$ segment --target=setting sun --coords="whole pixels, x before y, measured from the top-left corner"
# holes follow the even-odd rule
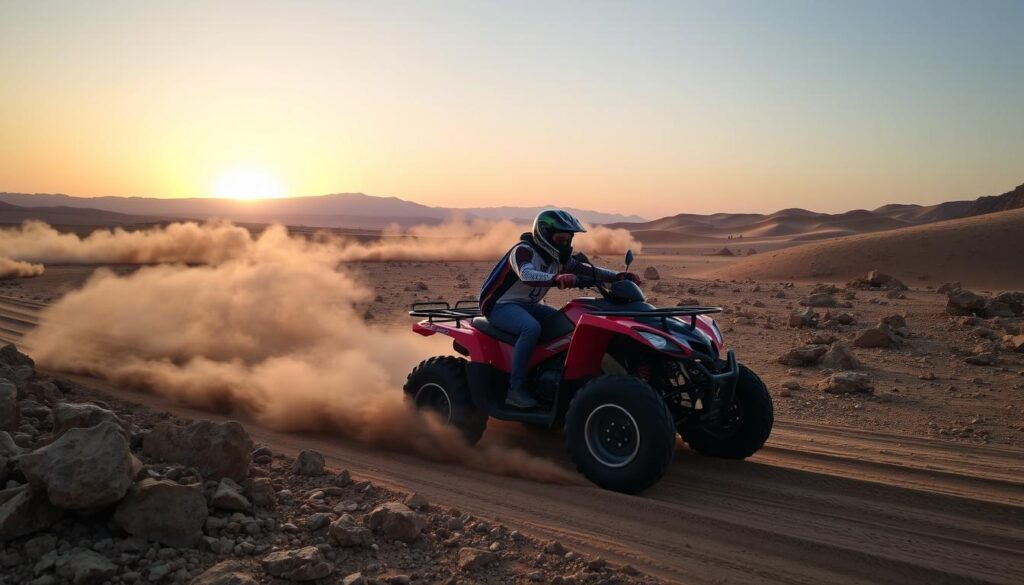
[[[217,180],[213,193],[217,197],[248,200],[284,197],[286,193],[282,182],[277,175],[264,169],[258,168],[235,168],[226,172]]]

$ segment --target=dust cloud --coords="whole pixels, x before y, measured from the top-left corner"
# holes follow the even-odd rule
[[[258,244],[265,234],[287,233],[279,226],[270,226],[258,235],[228,221],[213,220],[204,223],[178,222],[141,230],[99,229],[83,237],[73,233],[61,233],[43,222],[27,221],[18,227],[0,229],[0,250],[14,260],[52,264],[106,264],[117,263],[140,264],[181,263],[217,265],[224,262],[268,255],[267,247]],[[509,221],[466,221],[455,219],[437,226],[419,226],[407,229],[391,228],[384,230],[380,238],[368,242],[346,237],[325,230],[317,232],[307,239],[306,252],[331,250],[333,261],[386,261],[390,260],[447,261],[495,260],[515,243],[528,227]],[[630,248],[639,253],[640,246],[626,230],[597,226],[576,238],[576,248],[587,253],[622,253]]]
[[[42,275],[45,267],[41,264],[36,264],[13,260],[0,255],[0,279],[13,278],[28,278]]]
[[[43,236],[34,248],[22,242],[13,254],[67,261],[205,262],[199,265],[157,264],[121,277],[102,267],[80,289],[70,292],[43,312],[42,325],[26,337],[35,359],[47,368],[94,375],[121,385],[163,394],[190,405],[220,411],[242,410],[261,423],[276,430],[329,430],[365,443],[418,454],[431,460],[457,462],[475,469],[557,483],[580,483],[580,477],[556,464],[514,448],[467,445],[455,431],[408,408],[400,391],[406,373],[425,356],[447,353],[451,347],[435,338],[422,338],[406,330],[370,326],[360,318],[352,304],[369,299],[372,292],[343,267],[354,246],[331,237],[292,237],[279,225],[255,235],[226,223],[208,224],[178,224],[144,232],[115,231],[83,238],[55,236],[41,224],[25,224],[20,232]]]

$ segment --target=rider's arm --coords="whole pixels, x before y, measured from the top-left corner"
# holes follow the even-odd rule
[[[575,259],[570,257],[565,267],[565,271],[575,274],[578,276],[593,277],[594,274],[591,265],[580,262]],[[598,280],[609,282],[617,280],[617,272],[599,267],[593,267],[596,268],[596,273]]]
[[[528,286],[541,287],[550,287],[555,285],[554,278],[555,274],[542,271],[537,269],[534,263],[534,253],[527,245],[520,245],[513,249],[510,255],[509,261],[512,268],[521,281]]]

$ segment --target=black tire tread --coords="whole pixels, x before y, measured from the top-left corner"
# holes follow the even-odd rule
[[[566,440],[570,458],[579,472],[593,481],[601,487],[627,493],[638,493],[654,484],[665,475],[674,457],[676,432],[671,414],[660,395],[647,383],[633,376],[625,374],[606,374],[597,377],[585,384],[575,395],[569,405],[565,419]],[[663,446],[670,445],[651,466],[635,477],[624,480],[615,480],[609,481],[588,476],[586,460],[590,454],[573,449],[572,443],[577,432],[584,432],[576,426],[584,424],[585,419],[580,412],[589,393],[606,384],[614,386],[622,392],[629,393],[656,417],[655,427],[662,427],[662,432],[656,429],[648,429],[656,436],[662,434]]]
[[[477,443],[485,432],[488,418],[486,414],[477,410],[473,405],[466,374],[467,360],[451,356],[436,356],[424,360],[411,371],[403,387],[403,391],[408,399],[412,400],[421,384],[416,381],[424,376],[438,377],[446,381],[444,387],[448,390],[452,405],[452,413],[450,425],[460,430],[465,439],[471,444]]]
[[[753,404],[757,407],[744,406],[743,417],[740,440],[725,441],[706,432],[698,426],[684,426],[680,428],[680,434],[689,447],[703,455],[729,459],[741,460],[751,456],[761,448],[770,436],[774,420],[774,411],[771,396],[765,384],[757,374],[744,365],[740,364],[740,378],[737,383],[736,393],[748,404]]]

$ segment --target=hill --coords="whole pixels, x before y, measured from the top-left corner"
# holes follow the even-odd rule
[[[842,282],[861,276],[874,269],[893,274],[909,284],[938,284],[948,281],[960,281],[969,286],[999,288],[1024,288],[1024,236],[1024,208],[868,234],[861,234],[805,244],[741,259],[723,266],[714,267],[699,275],[710,278],[792,281],[819,281]]]

